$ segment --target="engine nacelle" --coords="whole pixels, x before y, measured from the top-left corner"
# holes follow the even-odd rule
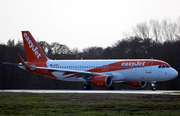
[[[93,76],[91,81],[93,85],[101,87],[106,87],[111,86],[112,82],[112,80],[110,76],[105,75],[101,75],[99,76]]]
[[[138,88],[142,88],[146,86],[146,82],[136,81],[130,81],[132,82],[128,81],[130,82],[126,82],[127,85],[131,87]]]

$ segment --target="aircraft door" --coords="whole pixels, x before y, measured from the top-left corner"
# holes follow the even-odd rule
[[[151,73],[152,71],[151,67],[152,68],[153,61],[149,61],[148,63],[147,61],[146,68],[146,73]]]

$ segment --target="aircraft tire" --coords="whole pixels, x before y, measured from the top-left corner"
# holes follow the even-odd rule
[[[155,91],[156,91],[156,87],[153,87],[152,90]]]
[[[91,90],[91,85],[83,85],[83,90]]]

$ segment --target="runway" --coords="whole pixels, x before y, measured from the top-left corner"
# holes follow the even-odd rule
[[[155,91],[147,90],[115,90],[111,91],[107,90],[87,90],[89,91],[83,90],[0,90],[0,92],[21,92],[36,93],[110,93],[125,94],[159,94],[174,95],[180,95],[180,91],[170,90],[172,91],[166,90],[159,90]]]

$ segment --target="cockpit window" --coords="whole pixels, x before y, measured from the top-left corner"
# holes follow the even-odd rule
[[[170,68],[170,66],[168,65],[159,65],[158,68]]]
[[[168,65],[164,65],[167,67],[165,68],[170,68],[170,66]]]

